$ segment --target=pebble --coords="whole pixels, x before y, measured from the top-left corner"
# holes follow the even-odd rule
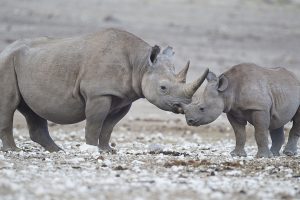
[[[0,169],[12,168],[14,165],[15,164],[11,163],[0,160]]]
[[[99,148],[96,146],[85,144],[81,144],[79,148],[81,152],[94,153],[99,152]]]
[[[151,152],[158,152],[163,151],[163,146],[160,144],[150,144],[148,147],[148,151]]]

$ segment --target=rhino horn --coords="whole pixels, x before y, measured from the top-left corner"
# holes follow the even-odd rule
[[[190,63],[190,61],[188,61],[184,68],[176,75],[177,80],[182,83],[185,83],[186,82],[186,78]]]
[[[208,72],[209,74],[209,70],[207,67],[201,77],[193,82],[186,85],[185,88],[185,92],[188,97],[192,97],[193,95],[196,91],[201,85],[204,81],[206,79]]]

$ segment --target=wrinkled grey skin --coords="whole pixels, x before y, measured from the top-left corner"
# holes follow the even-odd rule
[[[41,145],[50,152],[61,150],[50,137],[47,126],[47,120],[62,124],[76,123],[86,119],[85,137],[87,144],[98,146],[101,150],[113,151],[109,144],[110,137],[114,126],[124,117],[129,110],[132,102],[140,98],[146,98],[161,109],[176,112],[181,112],[180,103],[189,103],[193,94],[204,80],[206,75],[192,83],[185,85],[185,78],[189,65],[176,75],[171,59],[174,53],[170,47],[166,48],[161,54],[158,46],[152,47],[137,37],[125,31],[114,29],[107,30],[86,36],[60,39],[43,38],[20,40],[15,42],[6,48],[0,55],[0,135],[3,145],[3,150],[17,150],[12,133],[13,116],[16,108],[25,116],[28,126],[31,139]]]
[[[300,135],[300,112],[299,108],[300,100],[300,83],[294,75],[294,74],[283,68],[273,68],[271,69],[263,68],[253,64],[240,64],[233,67],[218,77],[210,71],[207,76],[208,83],[202,95],[194,94],[191,104],[184,106],[186,120],[189,125],[197,126],[210,123],[218,118],[218,116],[225,112],[229,121],[232,126],[235,133],[236,141],[236,147],[231,153],[232,156],[247,156],[244,148],[246,137],[245,127],[248,121],[255,127],[255,137],[258,147],[257,157],[267,157],[278,156],[281,148],[284,142],[284,135],[283,126],[293,119],[293,126],[289,134],[288,142],[283,152],[287,155],[295,155],[297,150],[297,142]],[[270,132],[272,143],[271,149],[268,148],[268,132]]]

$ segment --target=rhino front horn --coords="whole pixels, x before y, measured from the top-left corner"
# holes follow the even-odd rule
[[[192,97],[193,95],[196,91],[201,85],[204,81],[206,79],[208,72],[209,74],[209,70],[210,69],[206,68],[202,76],[198,79],[193,82],[186,85],[185,88],[186,86],[185,92],[186,90],[186,94],[188,97]]]
[[[182,83],[185,83],[186,82],[186,78],[190,63],[190,61],[188,61],[184,68],[176,75],[178,81]]]

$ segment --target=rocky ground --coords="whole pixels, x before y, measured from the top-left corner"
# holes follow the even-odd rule
[[[206,126],[201,128],[194,128],[186,127],[184,122],[180,120],[165,120],[132,118],[121,124],[116,128],[112,140],[112,144],[117,150],[117,154],[111,155],[87,148],[84,142],[84,130],[81,125],[64,127],[53,125],[51,129],[52,135],[65,152],[51,153],[47,152],[28,138],[27,130],[23,128],[13,129],[19,146],[23,148],[21,152],[0,152],[0,191],[1,199],[9,199],[13,200],[24,199],[173,199],[300,199],[300,156],[290,157],[282,156],[270,159],[255,159],[256,147],[253,141],[253,136],[250,129],[247,147],[248,158],[232,158],[229,153],[234,147],[233,134],[231,128],[223,125]]]
[[[117,150],[117,154],[111,155],[88,149],[84,143],[84,122],[73,125],[63,126],[50,123],[51,134],[56,142],[63,148],[65,152],[53,153],[45,152],[40,146],[30,141],[24,120],[17,112],[14,123],[14,133],[17,144],[23,151],[17,152],[0,152],[0,199],[22,200],[29,199],[182,199],[300,199],[300,156],[290,157],[282,156],[270,159],[255,159],[256,147],[251,127],[248,127],[247,158],[232,158],[229,153],[233,149],[235,142],[232,130],[223,115],[211,125],[199,127],[187,127],[184,117],[159,110],[144,100],[138,100],[133,106],[130,112],[115,129],[111,141]],[[0,51],[7,45],[17,39],[40,36],[61,37],[89,33],[108,27],[117,27],[125,29],[139,36],[152,45],[173,46],[176,52],[175,63],[179,66],[183,66],[187,60],[191,59],[191,71],[188,78],[193,79],[200,75],[205,66],[218,73],[227,69],[231,66],[243,62],[253,62],[266,67],[284,66],[296,73],[300,78],[300,2],[296,0],[232,0],[220,1],[166,0],[162,1],[134,0],[119,1],[79,0],[1,0],[0,5]]]

